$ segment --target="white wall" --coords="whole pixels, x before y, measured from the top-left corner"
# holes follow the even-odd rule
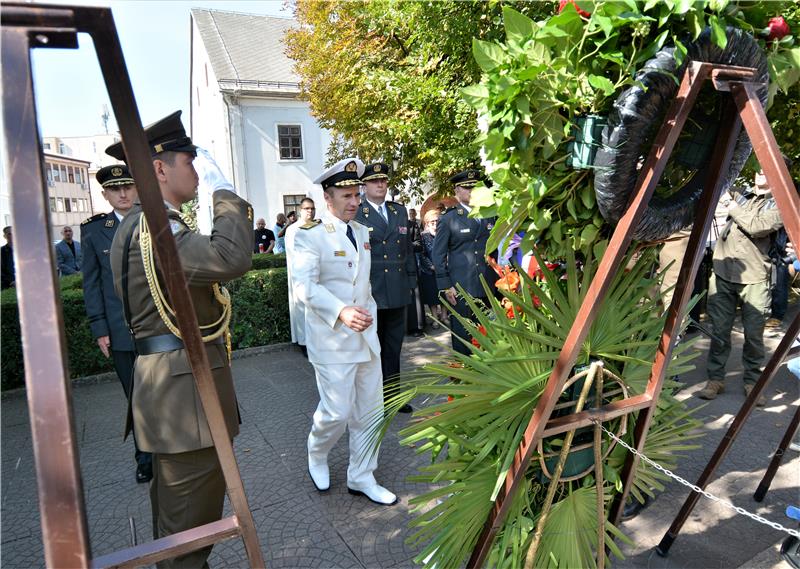
[[[274,225],[277,214],[283,211],[283,195],[303,195],[313,197],[321,214],[324,203],[321,187],[312,182],[323,171],[326,153],[330,140],[330,133],[320,128],[311,114],[308,103],[296,100],[241,98],[239,108],[241,114],[239,127],[243,146],[243,158],[238,160],[246,181],[247,193],[254,210],[255,218],[264,217],[269,227]],[[300,124],[304,151],[302,160],[280,160],[279,156],[277,128],[279,124]]]

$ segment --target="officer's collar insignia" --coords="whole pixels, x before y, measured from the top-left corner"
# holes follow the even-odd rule
[[[329,233],[335,233],[335,226],[331,223],[326,223],[325,226],[326,231]]]
[[[104,226],[109,228],[114,226],[114,220],[113,218],[111,219],[107,219]]]
[[[368,215],[370,210],[369,211],[369,207],[364,207],[363,209],[362,207],[362,212],[366,215]]]
[[[392,213],[396,213],[396,211],[393,205],[389,204],[387,206],[390,212],[391,211]]]
[[[345,165],[345,166],[344,170],[348,172],[357,172],[357,163],[354,161],[352,161]]]
[[[462,215],[464,214],[464,210],[461,208],[457,208],[457,211],[458,215]]]
[[[118,177],[122,176],[123,172],[121,168],[119,167],[114,167],[113,169],[112,167],[111,173],[113,176]]]
[[[180,222],[176,220],[170,220],[170,226],[172,234],[175,235],[180,232],[183,228]]]
[[[248,206],[248,211],[247,216],[248,214],[248,220],[252,222],[253,220],[253,211],[252,207]]]

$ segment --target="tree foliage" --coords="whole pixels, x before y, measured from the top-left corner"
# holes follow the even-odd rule
[[[366,159],[399,160],[396,180],[433,181],[434,188],[454,171],[479,164],[476,112],[461,98],[460,89],[480,80],[481,68],[473,58],[470,47],[474,37],[491,42],[504,36],[502,12],[504,6],[512,6],[535,20],[555,12],[557,2],[463,2],[452,0],[432,2],[401,2],[386,0],[368,2],[297,0],[294,13],[301,26],[287,35],[288,53],[296,62],[296,69],[302,79],[302,89],[321,125],[332,131],[335,140],[328,157],[332,160],[354,151]]]

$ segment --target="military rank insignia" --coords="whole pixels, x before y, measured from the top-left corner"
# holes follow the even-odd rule
[[[388,206],[389,211],[393,213],[394,215],[396,212],[396,210],[394,206],[390,204]]]
[[[247,211],[248,220],[252,222],[253,220],[253,211],[252,207],[248,206],[248,213]]]
[[[329,233],[335,233],[335,226],[331,223],[326,223],[325,226],[326,231]]]
[[[362,207],[362,212],[366,215],[368,215],[370,210],[369,211],[369,207],[364,207],[363,209]]]
[[[173,235],[175,235],[180,232],[183,228],[180,222],[176,220],[170,220],[170,228]]]
[[[342,250],[336,250],[338,251],[334,251],[334,256],[337,257],[344,257],[346,256],[346,252]]]
[[[110,228],[114,226],[114,219],[107,219],[104,226]]]
[[[462,215],[464,214],[464,210],[462,209],[457,209],[457,211],[458,215]]]

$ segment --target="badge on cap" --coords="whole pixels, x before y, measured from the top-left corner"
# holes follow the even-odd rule
[[[326,223],[325,226],[326,231],[329,233],[335,233],[335,228],[333,224],[331,223]]]
[[[375,164],[374,166],[374,170],[377,174],[377,172],[381,172],[382,168],[382,165],[380,164]]]
[[[358,166],[357,168],[357,164],[355,161],[351,161],[346,165],[345,166],[344,170],[348,172],[357,172]]]
[[[119,167],[115,167],[111,169],[111,174],[116,177],[122,176],[123,172],[121,168]]]
[[[336,250],[338,251],[334,251],[334,256],[337,257],[344,257],[346,256],[346,252],[342,250]]]

